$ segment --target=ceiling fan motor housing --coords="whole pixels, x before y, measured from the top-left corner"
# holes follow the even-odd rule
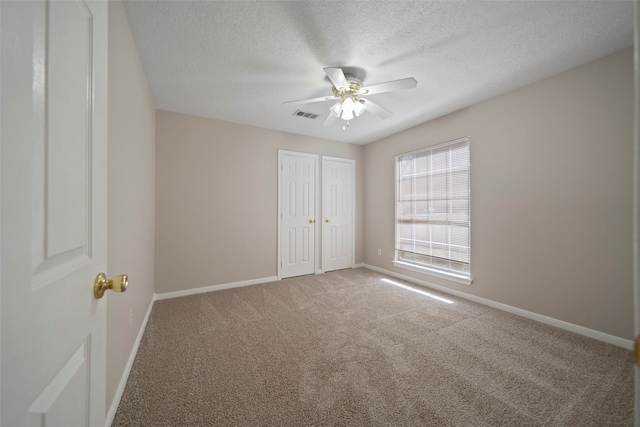
[[[340,89],[335,87],[331,88],[336,96],[341,97],[350,95],[354,97],[358,95],[364,95],[369,91],[361,91],[361,88],[363,85],[362,81],[358,79],[354,76],[350,74],[345,74],[345,78],[349,87]]]

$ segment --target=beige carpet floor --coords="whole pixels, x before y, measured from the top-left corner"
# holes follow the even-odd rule
[[[115,419],[113,426],[561,426],[631,426],[633,422],[633,363],[630,351],[452,296],[442,294],[361,268],[288,279],[276,282],[159,301],[155,303]]]

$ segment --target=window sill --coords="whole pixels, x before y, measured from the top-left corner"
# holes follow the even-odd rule
[[[394,266],[416,272],[435,277],[442,279],[448,280],[468,286],[472,284],[473,279],[460,275],[445,272],[432,269],[401,261],[393,260],[392,262]]]

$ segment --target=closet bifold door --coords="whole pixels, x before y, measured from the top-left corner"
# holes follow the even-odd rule
[[[322,237],[323,270],[325,272],[353,267],[354,259],[354,238],[355,184],[354,180],[355,174],[355,160],[323,156],[322,161],[322,228],[323,232]]]
[[[285,278],[316,273],[316,244],[317,216],[316,207],[318,160],[318,155],[279,150],[278,183],[278,278]]]

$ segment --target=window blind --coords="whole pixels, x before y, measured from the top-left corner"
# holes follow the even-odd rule
[[[468,137],[396,156],[397,181],[396,192],[396,260],[466,276],[470,276],[470,141]]]

